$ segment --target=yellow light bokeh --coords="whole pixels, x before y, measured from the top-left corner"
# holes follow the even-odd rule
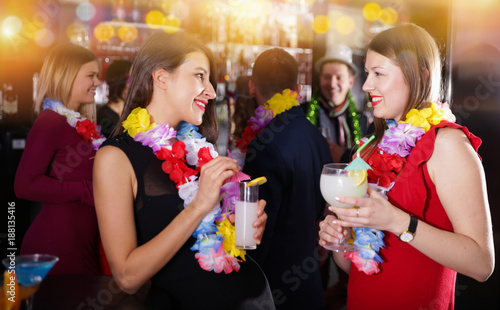
[[[329,30],[331,25],[329,17],[324,15],[319,15],[315,17],[312,23],[312,27],[315,32],[319,34],[324,33],[325,33]]]
[[[339,18],[335,25],[336,30],[341,34],[344,35],[348,35],[353,33],[356,28],[356,24],[354,20],[351,17],[347,16],[341,16],[343,17]]]
[[[12,36],[18,34],[22,28],[23,25],[21,20],[16,16],[8,16],[3,20],[2,25],[2,31],[5,35],[10,36]]]
[[[379,4],[371,2],[372,3],[367,3],[363,8],[363,15],[366,20],[371,21],[376,21],[380,16],[381,12],[381,8]]]
[[[164,25],[164,31],[168,33],[174,33],[178,31],[180,29],[181,23],[180,19],[175,16],[171,15],[166,17],[165,18],[163,23]]]
[[[395,9],[391,7],[388,7],[381,10],[380,16],[379,18],[382,23],[389,26],[393,25],[397,22],[398,18],[398,14],[396,10]]]
[[[118,33],[118,37],[124,42],[129,43],[135,41],[138,35],[138,31],[137,28],[131,25],[124,25],[119,28]]]
[[[163,13],[161,11],[155,10],[151,10],[153,11],[148,12],[145,18],[145,21],[148,26],[155,29],[159,28],[163,25],[165,17]]]
[[[86,29],[84,25],[80,23],[71,23],[66,29],[66,34],[70,41],[74,42],[78,42],[84,38],[86,34]]]
[[[97,39],[102,42],[104,42],[110,40],[114,35],[114,29],[111,25],[104,23],[99,23],[94,29],[94,34]]]

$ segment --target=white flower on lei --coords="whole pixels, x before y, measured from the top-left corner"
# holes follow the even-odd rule
[[[80,120],[80,113],[70,109],[66,108],[62,106],[57,106],[56,108],[56,112],[61,115],[65,116],[67,119],[68,124],[73,127],[76,127],[77,122]]]
[[[218,154],[215,150],[213,144],[209,142],[207,142],[205,138],[199,139],[193,139],[190,138],[182,140],[185,144],[185,148],[187,152],[188,152],[186,156],[186,160],[189,165],[196,166],[198,162],[198,153],[200,149],[204,147],[208,147],[212,158],[217,158]]]
[[[180,185],[178,191],[180,198],[184,200],[184,207],[185,207],[191,203],[194,199],[198,190],[199,185],[199,181],[197,180],[197,176],[190,176],[189,181],[184,184]]]

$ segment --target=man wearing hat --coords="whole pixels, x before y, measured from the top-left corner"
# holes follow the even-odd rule
[[[322,129],[323,133],[329,132],[329,143],[332,156],[334,162],[350,162],[354,150],[359,144],[359,139],[366,134],[368,125],[366,117],[357,108],[356,102],[352,95],[350,90],[354,84],[357,69],[352,60],[352,51],[348,46],[340,44],[336,44],[328,47],[325,55],[315,63],[315,68],[319,75],[319,89],[316,89],[313,93],[312,101],[305,106],[306,117],[316,126]]]

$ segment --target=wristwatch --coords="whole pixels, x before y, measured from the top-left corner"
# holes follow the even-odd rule
[[[412,241],[414,239],[417,226],[418,222],[418,219],[410,215],[410,221],[408,229],[401,233],[400,233],[398,238],[402,241],[408,243]]]

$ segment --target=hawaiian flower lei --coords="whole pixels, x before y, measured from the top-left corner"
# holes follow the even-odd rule
[[[132,111],[123,123],[123,127],[133,139],[145,146],[151,147],[158,159],[163,160],[162,170],[169,175],[170,179],[175,182],[179,191],[179,195],[184,201],[184,207],[190,204],[196,196],[199,184],[198,175],[202,166],[207,163],[218,155],[212,143],[208,142],[197,132],[198,127],[185,122],[180,123],[177,132],[167,124],[161,124],[151,123],[147,109],[138,107]],[[240,270],[238,255],[244,262],[246,251],[235,248],[235,237],[234,226],[229,222],[227,215],[233,211],[238,191],[236,182],[249,179],[248,175],[240,172],[226,180],[221,189],[222,207],[219,201],[203,219],[192,235],[197,240],[190,250],[198,251],[195,256],[203,270],[228,273]],[[176,143],[170,140],[177,138]]]
[[[104,136],[100,134],[100,126],[97,126],[95,122],[91,122],[90,120],[86,118],[81,116],[80,113],[70,109],[64,107],[61,101],[56,100],[52,100],[46,96],[43,101],[43,110],[50,109],[63,116],[65,116],[67,121],[70,126],[75,128],[77,132],[85,141],[89,142],[94,150],[97,151],[102,143],[107,139]]]
[[[259,105],[255,111],[255,116],[250,118],[247,122],[248,126],[245,128],[241,138],[235,142],[235,146],[240,150],[242,158],[240,158],[239,164],[243,167],[244,160],[244,156],[250,143],[271,121],[276,116],[298,105],[299,103],[300,97],[297,92],[286,89],[281,93],[277,93],[263,105]],[[239,157],[240,155],[236,150],[232,155]]]
[[[373,168],[368,171],[368,182],[387,199],[388,194],[394,185],[407,160],[406,157],[411,154],[411,150],[426,132],[430,129],[432,125],[436,125],[443,121],[455,122],[456,118],[452,113],[447,103],[431,103],[430,107],[419,110],[413,109],[407,114],[405,120],[397,123],[393,120],[386,120],[388,128],[385,132],[381,142],[374,153],[367,159],[367,163]],[[359,227],[353,228],[355,236],[353,243],[361,249],[359,250],[343,253],[345,257],[352,261],[359,271],[362,271],[369,275],[378,273],[380,271],[378,264],[382,261],[381,257],[377,254],[384,245],[383,239],[384,235],[380,230],[369,228]]]

